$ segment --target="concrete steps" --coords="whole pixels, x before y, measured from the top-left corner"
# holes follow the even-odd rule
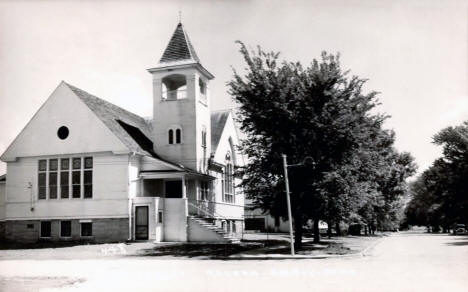
[[[193,216],[189,216],[189,220],[190,220],[205,229],[215,233],[219,235],[219,236],[222,240],[223,241],[230,243],[240,243],[240,239],[226,232],[221,228],[212,223],[207,219],[201,217]]]

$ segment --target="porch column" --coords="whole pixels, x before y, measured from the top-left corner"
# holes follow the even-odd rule
[[[144,183],[143,181],[144,179],[140,177],[139,179],[138,186],[139,190],[138,188],[136,196],[138,197],[139,195],[140,197],[144,196]]]
[[[187,198],[186,183],[185,174],[182,178],[182,198],[186,199]]]

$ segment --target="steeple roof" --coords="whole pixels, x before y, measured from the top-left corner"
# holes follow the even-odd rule
[[[195,63],[201,63],[189,39],[187,34],[184,29],[182,23],[179,23],[176,28],[160,60],[160,63],[168,63],[184,61],[191,61]]]

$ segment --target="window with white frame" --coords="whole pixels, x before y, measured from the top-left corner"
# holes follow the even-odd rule
[[[84,168],[83,172],[84,182],[83,197],[86,198],[92,198],[93,180],[92,181],[93,175],[93,158],[91,157],[85,157],[84,160]]]
[[[69,198],[70,188],[70,159],[68,158],[64,158],[60,159],[60,171],[61,169],[60,176],[60,195],[62,199],[66,199]]]
[[[72,159],[72,198],[81,198],[81,173],[82,161],[81,157],[75,157],[73,158]]]
[[[72,158],[64,158],[42,159],[38,161],[38,199],[58,199],[59,197],[62,199],[66,199],[70,198],[70,193],[72,198],[92,198],[93,170],[93,157],[74,157]]]
[[[50,159],[49,162],[49,170],[48,175],[49,181],[48,186],[49,184],[49,199],[57,199],[57,195],[58,177],[57,173],[58,169],[58,159]]]
[[[233,203],[235,202],[234,189],[234,183],[233,166],[230,153],[228,152],[226,156],[226,160],[225,167],[223,175],[223,200],[224,202]]]
[[[38,199],[46,199],[47,187],[47,160],[39,160],[38,167]]]

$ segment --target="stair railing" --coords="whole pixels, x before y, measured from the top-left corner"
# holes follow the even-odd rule
[[[209,217],[214,219],[219,218],[226,220],[227,220],[227,218],[213,211],[212,213],[209,212],[205,210],[199,206],[190,202],[190,201],[194,201],[193,200],[189,200],[187,201],[188,205],[189,205],[195,208],[199,211],[200,211],[205,214]],[[198,203],[198,200],[194,200],[197,201]]]

